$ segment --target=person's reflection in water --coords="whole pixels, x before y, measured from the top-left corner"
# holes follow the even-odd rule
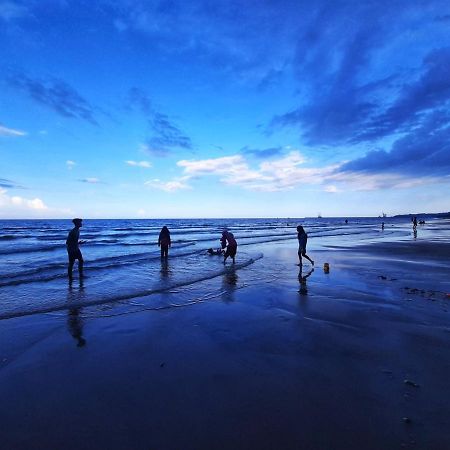
[[[312,268],[304,275],[303,276],[302,270],[302,266],[300,266],[298,277],[299,283],[300,283],[300,287],[299,291],[300,295],[307,295],[308,293],[307,282],[307,278],[314,272],[314,268]]]
[[[223,276],[222,281],[222,285],[223,293],[221,297],[224,302],[228,303],[234,301],[234,293],[236,289],[239,278],[234,267],[230,265]]]
[[[86,345],[86,341],[83,337],[83,320],[81,315],[82,309],[81,307],[75,307],[68,310],[67,324],[69,332],[77,342],[77,347],[82,347]],[[73,292],[72,283],[70,283],[69,288],[69,295],[68,297],[69,301],[74,301],[80,303],[84,289],[83,280],[80,278],[79,289],[78,293]]]
[[[68,328],[70,333],[77,342],[77,347],[82,347],[86,345],[86,340],[82,337],[83,331],[83,321],[80,315],[82,308],[71,308],[68,313]]]
[[[169,276],[170,276],[171,272],[168,260],[164,258],[161,261],[161,270],[160,268],[161,281],[166,281]]]

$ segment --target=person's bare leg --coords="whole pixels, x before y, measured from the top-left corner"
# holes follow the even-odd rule
[[[80,278],[83,277],[83,268],[84,262],[82,257],[80,258],[79,258],[78,262],[78,266],[79,276]]]
[[[68,270],[68,276],[70,280],[73,278],[72,272],[73,270],[74,261],[69,261]]]
[[[308,257],[306,253],[304,253],[301,255],[311,262],[311,263],[314,267],[314,262],[309,256]]]

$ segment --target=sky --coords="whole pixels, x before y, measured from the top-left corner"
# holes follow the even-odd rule
[[[373,216],[450,210],[450,2],[446,0],[214,0],[0,0],[0,218],[141,218],[258,217]]]

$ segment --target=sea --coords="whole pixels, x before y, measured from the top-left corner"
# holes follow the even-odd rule
[[[80,246],[85,263],[83,279],[78,279],[77,261],[74,268],[74,280],[70,284],[67,275],[67,256],[65,240],[73,226],[70,220],[0,220],[0,319],[4,319],[39,313],[56,314],[68,309],[90,307],[89,314],[118,314],[145,309],[158,309],[183,306],[226,296],[230,285],[237,289],[249,284],[277,278],[286,269],[264,261],[265,250],[278,248],[292,257],[292,266],[297,262],[297,240],[296,225],[302,224],[308,234],[308,249],[329,245],[354,245],[358,242],[391,238],[395,239],[410,238],[411,225],[408,219],[368,218],[350,218],[346,224],[345,218],[276,218],[270,219],[144,219],[84,220],[79,237],[86,242]],[[219,249],[221,233],[225,228],[233,233],[238,243],[238,254],[234,266],[230,260],[224,265],[222,256],[208,256],[207,248]],[[160,229],[165,225],[170,229],[172,244],[168,259],[162,262],[157,244]],[[381,230],[381,221],[386,222],[385,231]]]

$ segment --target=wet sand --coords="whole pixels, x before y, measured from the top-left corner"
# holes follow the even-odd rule
[[[127,305],[122,305],[123,314],[87,314],[89,308],[3,320],[0,324],[0,440],[2,448],[27,449],[71,448],[146,449],[392,449],[399,448],[450,449],[450,388],[450,297],[449,256],[440,243],[421,241],[418,253],[415,240],[399,243],[369,243],[356,247],[321,247],[312,241],[308,251],[318,264],[306,280],[299,278],[295,242],[261,246],[264,258],[256,263],[274,267],[274,278],[249,281],[252,266],[214,281],[222,284],[222,295],[184,307],[127,314]],[[323,262],[329,262],[331,269],[328,275],[322,270]],[[302,276],[307,275],[311,266],[304,264]]]

